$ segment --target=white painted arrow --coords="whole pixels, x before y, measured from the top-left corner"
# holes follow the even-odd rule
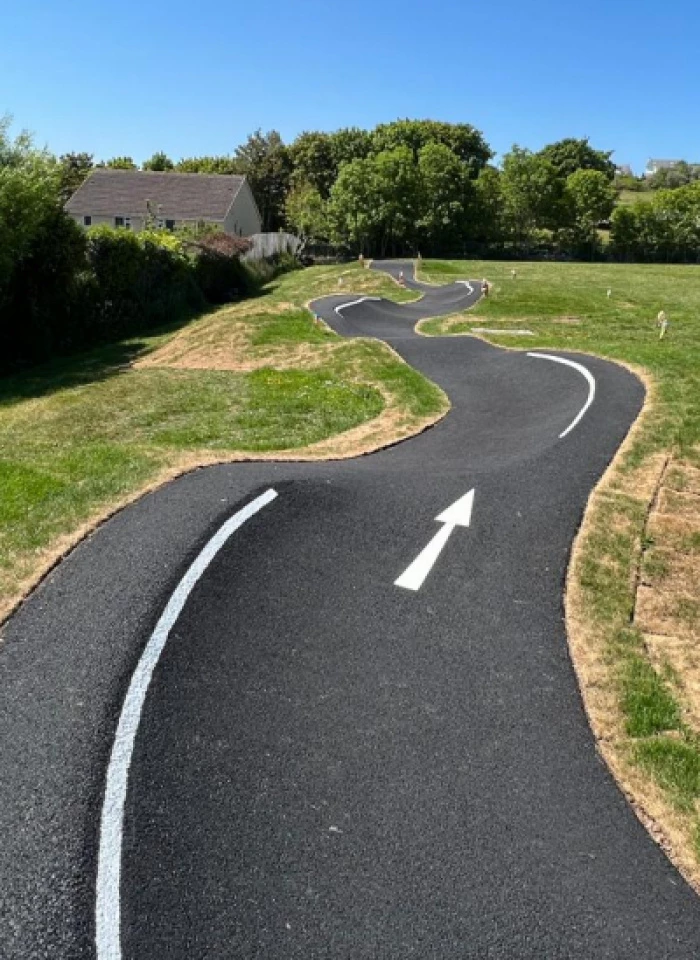
[[[436,521],[444,525],[418,556],[395,582],[396,586],[415,591],[419,590],[441,553],[451,534],[456,526],[468,527],[470,523],[474,498],[474,488],[436,517]]]

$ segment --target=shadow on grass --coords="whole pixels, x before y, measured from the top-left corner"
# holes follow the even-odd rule
[[[91,384],[109,379],[126,371],[152,348],[155,339],[177,332],[189,323],[220,308],[217,306],[209,306],[203,310],[186,314],[167,324],[143,332],[139,335],[96,347],[84,352],[61,357],[15,372],[0,377],[0,407],[12,405],[16,403],[49,395],[57,391]]]

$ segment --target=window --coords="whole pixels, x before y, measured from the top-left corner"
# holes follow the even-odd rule
[[[170,231],[173,231],[175,228],[175,220],[171,219],[166,219],[165,224],[165,228]]]
[[[87,215],[83,217],[83,222],[84,226],[90,226],[92,222],[92,220],[91,216]]]
[[[131,228],[131,219],[127,217],[128,218],[124,218],[124,225],[125,229],[130,230]]]
[[[114,219],[114,223],[115,227],[123,227],[124,225],[124,218],[122,217],[115,217]]]

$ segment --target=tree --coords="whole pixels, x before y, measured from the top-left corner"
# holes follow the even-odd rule
[[[235,158],[240,164],[241,171],[247,177],[260,211],[264,231],[272,231],[282,227],[284,220],[284,203],[289,188],[292,166],[288,151],[277,131],[273,131],[263,134],[261,130],[257,130],[235,152]]]
[[[93,155],[85,152],[79,153],[68,153],[59,157],[59,169],[61,198],[65,201],[79,188],[94,167]]]
[[[700,183],[696,182],[673,190],[659,190],[651,201],[635,203],[631,205],[617,208],[612,215],[611,241],[611,252],[618,258],[652,262],[665,261],[700,262]]]
[[[421,148],[418,160],[422,209],[418,224],[430,249],[453,251],[463,237],[467,210],[473,198],[474,187],[465,164],[461,162],[452,150],[444,144],[433,142]]]
[[[439,143],[449,148],[468,168],[471,176],[475,177],[491,158],[493,154],[480,132],[468,124],[456,124],[427,120],[410,120],[406,119],[387,124],[379,125],[372,134],[373,149],[377,152],[392,150],[400,146],[408,147],[412,152],[416,163],[421,149],[430,143]]]
[[[243,163],[231,156],[201,156],[203,157],[182,158],[175,166],[175,170],[179,172],[230,175],[243,173]]]
[[[164,152],[160,151],[153,154],[153,156],[148,160],[144,161],[142,166],[143,170],[147,170],[161,172],[166,172],[174,169],[174,163]]]
[[[615,188],[601,171],[589,169],[580,169],[569,175],[566,181],[565,194],[576,227],[583,235],[591,235],[602,221],[608,220],[614,208],[616,196]]]
[[[383,151],[367,160],[372,166],[372,173],[378,201],[379,247],[380,257],[390,253],[404,252],[407,246],[414,244],[417,237],[416,226],[421,214],[422,198],[420,175],[411,150],[404,145],[392,150]]]
[[[357,159],[366,159],[372,151],[372,135],[366,130],[355,127],[342,128],[328,135],[336,174],[342,164]]]
[[[306,238],[323,239],[327,238],[329,232],[328,217],[328,205],[316,187],[309,183],[299,183],[291,190],[286,199],[285,208],[285,216],[290,227],[300,236]]]
[[[118,156],[97,165],[99,166],[117,169],[136,170],[137,166],[131,157],[127,156]]]
[[[666,189],[676,189],[680,187],[685,186],[700,178],[700,169],[692,167],[685,161],[681,161],[673,167],[660,169],[648,179],[648,187],[653,190]]]
[[[535,228],[555,229],[561,225],[562,209],[563,182],[553,164],[541,154],[535,154],[516,145],[504,158],[501,184],[504,201],[504,214],[512,226],[516,239],[521,242],[531,239]]]
[[[35,148],[29,135],[25,131],[12,140],[9,135],[10,117],[0,118],[0,306],[3,298],[5,288],[15,266],[28,251],[33,240],[46,220],[60,205],[60,168],[55,159],[46,151]]]
[[[588,138],[579,139],[567,138],[545,146],[538,155],[551,163],[560,177],[565,179],[570,175],[578,170],[597,170],[604,174],[610,182],[615,178],[615,165],[611,159],[613,151],[599,151],[591,147]]]
[[[317,132],[304,132],[298,136],[289,148],[289,157],[294,169],[293,178],[296,183],[311,185],[320,195],[324,199],[328,198],[332,186],[337,176],[338,166],[334,157],[331,139],[328,134]]]
[[[469,232],[476,240],[486,244],[503,241],[505,232],[504,217],[505,203],[503,193],[501,171],[495,167],[490,165],[483,169],[474,184],[475,195]]]
[[[368,253],[378,231],[379,219],[378,213],[379,201],[375,167],[373,158],[364,158],[341,165],[337,179],[332,188],[329,205],[329,219],[332,237],[339,242],[350,244],[361,253]]]

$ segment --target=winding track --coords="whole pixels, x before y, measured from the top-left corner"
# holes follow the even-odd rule
[[[120,944],[101,939],[100,958],[422,958],[692,958],[700,953],[700,906],[691,892],[636,820],[595,752],[567,654],[561,591],[570,547],[589,493],[642,405],[640,383],[615,365],[576,355],[595,380],[595,400],[568,434],[590,396],[589,382],[572,367],[462,338],[420,338],[412,329],[418,319],[466,308],[477,296],[457,284],[425,290],[424,299],[402,307],[369,299],[337,312],[352,296],[326,298],[314,307],[341,334],[380,336],[445,389],[454,405],[449,416],[426,434],[370,457],[325,464],[237,464],[198,471],[170,484],[116,516],[61,564],[5,627],[0,651],[1,743],[0,956],[9,959],[94,957],[96,860],[105,773],[127,687],[157,621],[179,581],[223,522],[272,486],[279,495],[235,531],[199,579],[170,631],[139,718],[124,819]],[[471,489],[476,490],[470,528],[456,527],[419,591],[394,584],[440,527],[434,518]],[[395,274],[408,265],[381,265]]]

